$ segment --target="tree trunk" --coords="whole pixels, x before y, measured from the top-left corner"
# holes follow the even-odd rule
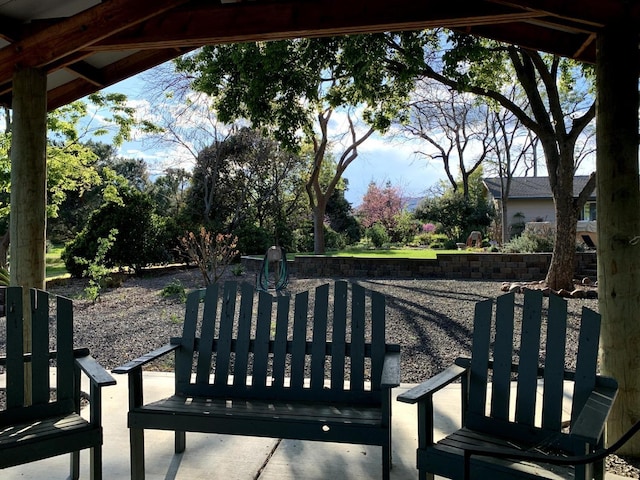
[[[549,287],[555,290],[565,289],[571,291],[573,290],[573,278],[575,270],[576,248],[576,236],[578,217],[577,210],[572,206],[562,205],[559,207],[556,203],[556,240],[553,249],[553,253],[545,281]]]
[[[29,288],[45,289],[46,204],[46,136],[47,132],[46,119],[46,73],[37,69],[28,68],[24,69],[17,68],[13,77],[13,115],[11,155],[10,232],[10,284],[24,287],[24,347],[26,352],[31,352],[31,326]],[[30,372],[27,368],[25,386],[25,401],[28,405],[31,401],[30,380]]]
[[[565,289],[572,291],[575,268],[576,240],[578,212],[574,202],[573,193],[573,178],[570,176],[571,186],[566,185],[559,187],[562,191],[554,195],[556,223],[555,243],[551,263],[545,280],[548,286],[554,290]]]
[[[314,254],[325,254],[324,222],[324,219],[326,211],[326,200],[322,194],[316,200],[316,204],[313,210],[314,236]]]
[[[502,241],[502,245],[506,244],[510,239],[510,226],[508,222],[508,197],[503,196],[501,203],[501,219]]]
[[[8,252],[10,244],[10,229],[0,238],[0,267],[8,269]]]
[[[640,68],[638,60],[638,26],[622,20],[620,24],[607,26],[598,36],[597,43],[597,201],[599,310],[602,316],[600,359],[602,373],[614,377],[619,382],[620,390],[607,425],[607,437],[613,442],[640,417],[640,323],[637,316],[640,311],[640,244],[637,239],[640,232],[640,201],[638,157],[638,77]],[[618,453],[640,456],[640,436],[636,435]]]

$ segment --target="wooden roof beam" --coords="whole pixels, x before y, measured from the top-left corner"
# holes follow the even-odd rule
[[[189,0],[137,0],[133,9],[130,0],[104,0],[102,3],[56,23],[5,47],[0,50],[0,81],[5,81],[12,77],[14,66],[45,67],[49,64],[86,47],[108,36],[168,11],[187,2]]]
[[[191,49],[172,49],[148,50],[139,52],[124,58],[99,70],[99,76],[104,87],[109,86],[184,54]],[[96,91],[95,84],[90,80],[83,77],[49,91],[47,100],[49,111]],[[0,104],[4,98],[0,96]],[[7,95],[3,101],[7,102]]]
[[[443,2],[439,0],[395,0],[391,9],[388,2],[357,0],[324,0],[320,1],[304,1],[222,4],[215,2],[174,10],[171,15],[154,18],[89,46],[90,51],[171,47],[194,47],[209,44],[305,37],[421,29],[439,27],[457,27],[507,23],[542,17],[540,12],[519,11],[501,6],[487,4],[479,0],[472,2],[457,0]],[[464,18],[459,17],[464,11]]]
[[[592,40],[594,36],[585,34],[568,36],[560,33],[554,34],[554,31],[525,23],[520,23],[491,27],[481,26],[460,31],[464,33],[477,35],[508,43],[520,45],[526,48],[542,51],[589,63],[595,63],[595,44]]]
[[[101,70],[96,68],[89,64],[83,61],[80,61],[67,66],[65,68],[70,71],[74,73],[93,85],[100,89],[105,87]]]
[[[486,0],[495,4],[506,6],[511,8],[542,12],[549,16],[573,21],[587,25],[594,28],[600,28],[614,19],[619,18],[623,15],[628,15],[625,4],[630,2],[623,0],[606,0],[606,9],[602,8],[604,0],[581,0],[579,9],[576,9],[572,2],[565,2],[572,5],[567,5],[563,2],[556,0]],[[640,6],[634,6],[636,17],[640,12]]]

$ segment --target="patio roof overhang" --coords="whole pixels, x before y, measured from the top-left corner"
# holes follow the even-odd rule
[[[595,40],[598,32],[611,21],[624,15],[640,23],[640,7],[636,1],[630,9],[623,0],[584,0],[578,1],[534,0],[396,0],[392,2],[377,0],[252,0],[140,0],[133,2],[125,0],[74,0],[62,2],[58,0],[0,0],[0,105],[12,105],[12,76],[15,66],[40,68],[47,72],[47,108],[53,109],[155,66],[205,44],[266,40],[445,27],[593,63],[596,59]]]

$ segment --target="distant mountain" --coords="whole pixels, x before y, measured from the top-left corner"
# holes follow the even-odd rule
[[[407,211],[410,212],[414,212],[417,207],[420,203],[426,197],[406,197],[404,199]]]

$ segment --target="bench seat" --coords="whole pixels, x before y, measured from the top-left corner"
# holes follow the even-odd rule
[[[373,445],[379,445],[385,432],[381,428],[376,436],[374,430],[382,424],[382,413],[379,406],[359,406],[342,403],[318,403],[306,402],[194,398],[178,396],[172,396],[136,409],[131,412],[129,424],[130,428],[149,428],[169,430],[184,429],[191,432],[233,434],[279,438],[291,438],[303,440],[316,440]]]

